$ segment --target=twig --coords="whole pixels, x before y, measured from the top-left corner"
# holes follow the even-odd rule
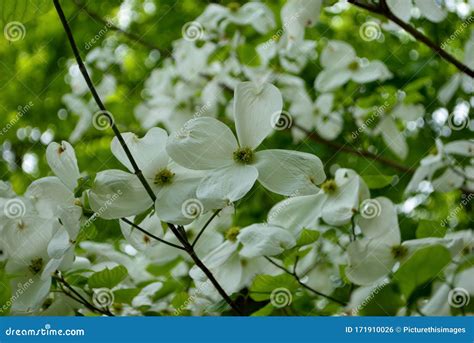
[[[55,279],[59,282],[61,289],[63,289],[62,286],[66,287],[68,290],[72,292],[72,294],[67,293],[69,292],[64,292],[64,293],[72,298],[77,301],[81,303],[94,312],[96,312],[109,316],[113,316],[115,315],[109,311],[111,310],[105,309],[101,309],[93,305],[71,286],[59,273],[57,273],[52,277]]]
[[[171,246],[178,249],[185,250],[184,247],[178,245],[167,241],[159,237],[154,235],[148,231],[142,228],[138,225],[134,223],[126,218],[121,218],[121,220],[140,231],[150,237],[160,242],[169,246]]]
[[[119,130],[115,124],[112,116],[106,109],[96,90],[84,64],[70,27],[64,13],[58,0],[53,0],[55,8],[62,23],[80,70],[93,97],[103,114],[109,121],[111,127],[120,144],[124,150],[137,176],[153,202],[156,202],[156,196],[144,176],[132,155],[128,147]],[[225,291],[211,272],[199,258],[196,254],[192,246],[188,241],[186,236],[181,234],[180,229],[171,223],[166,223],[170,229],[183,246],[188,254],[209,279],[219,293],[235,312],[242,315],[242,313],[235,303]]]
[[[300,278],[297,274],[296,272],[296,268],[295,267],[293,272],[286,268],[273,261],[270,257],[266,256],[265,255],[265,259],[266,259],[272,264],[286,273],[294,277],[297,282],[303,287],[319,296],[323,297],[334,302],[344,306],[348,304],[344,302],[333,297],[320,292],[316,290],[302,282]]]
[[[462,72],[474,78],[474,71],[466,65],[457,59],[452,55],[439,46],[429,38],[412,26],[399,18],[392,12],[384,0],[380,0],[377,5],[372,5],[356,0],[348,0],[351,4],[369,11],[373,13],[381,15],[395,23],[413,36],[417,40],[424,44],[443,59],[457,67]]]
[[[333,141],[327,140],[318,135],[316,132],[312,132],[293,122],[293,127],[294,127],[302,131],[312,140],[318,143],[322,143],[337,152],[341,151],[360,156],[365,157],[372,160],[377,161],[399,171],[412,174],[416,171],[414,169],[373,153],[369,151],[363,150],[358,150],[346,145],[341,144]]]
[[[219,210],[214,211],[213,215],[211,216],[201,229],[198,234],[194,240],[192,244],[192,247],[195,247],[199,239],[206,229],[216,216],[220,213],[221,209],[217,209]]]

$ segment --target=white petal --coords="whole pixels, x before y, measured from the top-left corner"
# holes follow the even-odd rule
[[[166,148],[169,155],[174,161],[183,166],[190,169],[200,169],[204,170],[222,167],[231,164],[233,160],[233,153],[238,147],[237,141],[228,126],[214,118],[208,117],[204,117],[191,120],[185,123],[184,127],[170,136]]]
[[[388,198],[382,197],[377,197],[377,198],[364,201],[361,205],[360,214],[358,217],[357,223],[365,237],[370,238],[377,238],[385,243],[389,245],[396,245],[400,244],[400,234],[397,213],[394,205]]]
[[[474,143],[473,141],[463,140],[458,140],[460,141],[455,141],[448,143],[444,146],[444,151],[449,154],[453,154],[470,157],[474,157]]]
[[[464,181],[464,177],[451,169],[447,168],[442,175],[431,181],[434,189],[439,192],[449,192],[453,190],[458,189],[463,185]],[[459,171],[462,172],[462,170]]]
[[[197,198],[210,203],[213,208],[220,208],[240,199],[248,193],[257,179],[258,175],[258,170],[253,166],[232,164],[231,166],[216,170],[212,172],[206,177],[202,181],[197,190]]]
[[[271,226],[264,224],[254,224],[245,228],[241,229],[237,239],[244,245],[239,255],[249,258],[263,256],[272,256],[280,254],[286,250],[284,249],[289,249],[296,245],[295,239],[288,231],[276,226]]]
[[[315,80],[315,88],[321,92],[325,92],[333,90],[347,83],[351,77],[352,73],[349,69],[343,68],[332,68],[330,69],[323,69],[318,75]]]
[[[168,157],[165,149],[168,137],[166,131],[160,128],[154,128],[150,129],[143,138],[139,138],[133,133],[123,133],[122,136],[132,155],[137,163],[139,168],[143,171],[144,175],[149,176],[150,173],[165,167],[168,162]],[[111,147],[111,151],[116,158],[133,173],[134,170],[127,156],[118,139],[116,137],[112,140]]]
[[[445,19],[447,15],[447,11],[441,8],[436,0],[414,0],[415,5],[420,9],[421,14],[429,20],[433,22],[439,23]]]
[[[316,109],[317,109],[319,113],[328,114],[330,113],[333,107],[334,99],[334,94],[332,93],[324,93],[319,96],[316,100],[314,105]]]
[[[224,264],[236,251],[238,247],[238,243],[231,242],[229,241],[225,241],[202,259],[203,263],[210,269],[218,268]],[[190,271],[190,276],[194,279],[204,281],[206,277],[202,270],[195,265]]]
[[[376,134],[380,134],[391,151],[396,154],[399,158],[403,160],[407,157],[408,153],[408,146],[406,142],[405,138],[399,130],[393,118],[389,116],[385,116],[379,123],[374,131]]]
[[[116,219],[136,215],[146,211],[152,204],[152,202],[145,190],[143,186],[135,175],[119,170],[107,170],[97,174],[93,186],[89,192],[89,199],[91,207],[99,217],[106,219]]]
[[[392,74],[387,68],[383,62],[375,60],[370,62],[365,66],[361,66],[356,70],[353,73],[351,77],[354,82],[361,83],[366,83],[371,82],[377,80],[383,81],[392,77]]]
[[[388,6],[391,11],[399,18],[406,22],[410,20],[411,15],[411,11],[413,7],[412,1],[410,0],[386,0]]]
[[[389,246],[374,239],[371,240],[364,239],[351,242],[347,249],[349,261],[346,271],[347,278],[352,282],[359,285],[369,285],[384,277],[391,272],[391,270],[395,263],[395,261],[392,255],[390,246]]]
[[[122,233],[129,244],[130,243],[136,250],[143,251],[151,247],[156,245],[158,242],[154,239],[123,221],[120,221],[120,226]],[[144,219],[139,225],[142,228],[148,232],[158,237],[163,237],[163,231],[160,220],[156,215],[152,214]],[[133,217],[129,220],[133,222]]]
[[[12,294],[19,294],[19,288],[23,290],[22,294],[14,299],[11,309],[11,313],[21,315],[31,314],[31,312],[38,310],[49,293],[51,286],[51,277],[46,280],[42,280],[38,274],[30,278],[29,276],[26,277],[16,278],[11,281],[12,288]]]
[[[48,164],[56,176],[72,191],[77,187],[77,181],[80,175],[74,148],[67,142],[63,140],[61,144],[54,142],[48,145],[46,153]]]
[[[438,93],[438,99],[441,103],[445,104],[450,101],[453,96],[458,88],[460,84],[461,80],[461,73],[455,73],[440,89]]]
[[[46,178],[41,178],[32,182],[28,188],[25,195],[30,198],[32,202],[41,216],[46,218],[50,218],[56,215],[58,210],[58,207],[67,204],[73,204],[74,200],[74,196],[70,189],[65,186],[57,177],[44,177]]]
[[[344,122],[342,116],[339,112],[333,112],[328,115],[321,114],[317,116],[316,121],[316,129],[319,135],[325,139],[330,140],[336,139],[342,131]]]
[[[275,193],[288,196],[293,195],[303,195],[317,193],[319,189],[316,185],[318,185],[324,181],[326,177],[324,170],[323,164],[317,156],[308,153],[286,150],[272,149],[260,151],[256,153],[257,161],[255,165],[259,172],[258,179],[261,184],[269,190]]]
[[[341,67],[345,67],[349,65],[356,58],[356,54],[354,48],[346,42],[334,40],[331,40],[323,50],[320,57],[321,65],[325,68]]]
[[[322,192],[317,194],[304,196],[299,196],[286,199],[276,204],[270,211],[267,218],[268,224],[274,224],[287,229],[294,233],[295,237],[296,237],[302,228],[311,226],[321,215],[322,207],[326,200],[327,196]]]
[[[274,124],[278,118],[278,114],[281,113],[283,103],[282,96],[278,88],[271,84],[265,83],[260,85],[254,82],[242,82],[237,85],[234,94],[234,116],[237,134],[238,139],[241,147],[248,147],[254,149],[272,132]]]
[[[401,104],[395,108],[392,112],[391,114],[393,117],[401,119],[405,121],[414,121],[419,118],[421,117],[425,114],[425,110],[423,105],[419,104],[418,105],[412,104]]]

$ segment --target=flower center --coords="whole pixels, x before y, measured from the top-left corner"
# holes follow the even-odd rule
[[[233,154],[233,159],[238,163],[245,164],[249,164],[253,162],[254,160],[254,153],[252,149],[248,147],[241,147],[243,148],[238,148]]]
[[[359,64],[357,60],[355,60],[349,64],[348,67],[350,70],[355,71],[359,69]]]
[[[396,245],[398,246],[393,246],[391,249],[391,253],[394,258],[398,260],[404,258],[408,253],[408,249],[405,247],[401,245]]]
[[[173,179],[175,174],[173,172],[166,168],[164,168],[157,173],[154,180],[154,184],[157,185],[163,186],[171,183]]]
[[[338,188],[337,184],[334,179],[329,179],[322,184],[321,187],[324,192],[328,194],[332,194],[335,193]]]
[[[227,5],[227,7],[233,12],[237,12],[240,8],[240,4],[237,2],[232,2]]]
[[[226,239],[232,242],[235,242],[240,231],[240,228],[238,227],[232,227],[226,231],[225,236]]]
[[[31,264],[28,267],[29,271],[33,274],[37,274],[38,273],[42,270],[43,266],[43,260],[42,258],[39,258],[31,260]]]

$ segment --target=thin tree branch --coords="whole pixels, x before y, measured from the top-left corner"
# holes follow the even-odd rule
[[[398,25],[407,32],[411,34],[415,39],[421,42],[446,61],[454,65],[462,72],[469,76],[474,78],[474,71],[445,50],[419,31],[413,26],[405,22],[396,16],[389,8],[385,1],[386,0],[380,0],[378,5],[370,5],[358,0],[347,0],[352,4],[376,14],[379,14],[390,20]]]
[[[363,150],[358,150],[346,145],[340,144],[336,142],[324,139],[315,132],[312,132],[293,122],[293,127],[294,127],[302,131],[312,140],[318,143],[322,143],[337,152],[341,151],[360,156],[365,157],[369,159],[377,161],[399,171],[412,174],[416,171],[414,169],[373,153],[369,151]]]
[[[276,267],[282,270],[286,273],[294,277],[295,279],[301,286],[317,295],[332,301],[339,304],[343,306],[347,305],[348,304],[344,302],[333,297],[320,292],[316,290],[302,282],[300,278],[297,274],[296,272],[296,268],[295,267],[293,272],[283,266],[280,265],[267,256],[265,256],[266,261],[267,260]]]
[[[138,35],[132,32],[124,30],[115,25],[109,21],[103,18],[98,14],[89,9],[84,2],[77,0],[73,0],[73,2],[77,7],[79,9],[87,13],[90,17],[106,26],[111,30],[119,33],[131,40],[151,50],[158,50],[163,56],[167,56],[171,54],[167,51],[165,53],[157,46],[144,39]]]
[[[198,234],[194,240],[192,244],[193,249],[197,243],[199,239],[206,229],[216,216],[220,213],[221,209],[217,209],[219,210],[214,211],[213,215],[211,216],[201,229]]]
[[[109,121],[111,127],[120,144],[124,150],[137,176],[154,203],[156,200],[156,196],[144,176],[132,155],[128,147],[119,130],[115,124],[112,115],[106,109],[96,90],[84,64],[67,19],[58,0],[53,0],[54,5],[61,21],[70,44],[77,63],[82,74],[95,101],[104,115]],[[196,254],[192,246],[185,235],[180,234],[180,228],[168,222],[167,225],[183,246],[188,254],[209,279],[219,293],[235,312],[242,315],[242,313],[235,303],[225,291],[211,272],[199,258]]]
[[[57,280],[60,285],[61,289],[63,289],[64,292],[64,290],[62,286],[66,287],[72,294],[67,293],[69,292],[65,292],[63,293],[69,296],[75,300],[81,303],[91,310],[91,311],[96,312],[109,316],[113,316],[115,315],[109,311],[111,310],[105,309],[101,309],[93,305],[78,292],[58,273],[57,273],[52,277],[56,280]]]
[[[134,223],[126,218],[121,218],[121,220],[140,231],[150,237],[162,243],[167,245],[178,249],[185,250],[185,248],[176,244],[169,242],[159,237],[152,234],[148,231],[142,228],[138,225]]]

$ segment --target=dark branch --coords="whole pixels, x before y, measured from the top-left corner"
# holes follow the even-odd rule
[[[204,225],[201,229],[198,234],[194,240],[192,244],[193,249],[197,243],[199,239],[206,229],[216,216],[220,213],[221,209],[217,209]]]

